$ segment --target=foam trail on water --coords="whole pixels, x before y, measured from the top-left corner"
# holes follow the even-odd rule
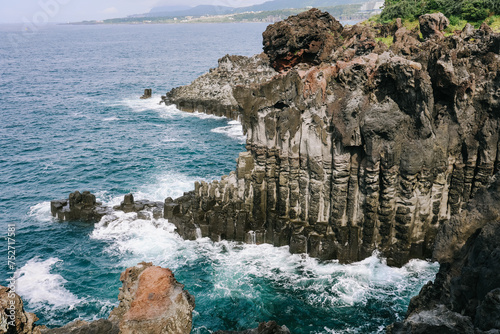
[[[202,119],[226,119],[226,117],[224,116],[218,116],[209,114],[201,113],[197,111],[193,112],[185,112],[180,110],[174,105],[168,105],[166,106],[162,106],[161,109],[154,109],[160,111],[160,116],[164,118],[183,117],[194,117]]]
[[[36,257],[27,262],[24,266],[16,271],[15,274],[17,285],[17,291],[21,297],[29,302],[31,307],[37,309],[44,309],[46,305],[50,305],[54,308],[66,308],[73,309],[81,300],[65,288],[64,285],[67,281],[60,275],[51,273],[51,271],[56,264],[63,261],[57,258],[50,258],[44,261]]]
[[[242,124],[238,121],[233,120],[228,123],[228,126],[220,127],[211,130],[211,132],[224,134],[232,138],[237,140],[241,143],[245,143],[247,138],[245,134],[244,136]]]
[[[164,109],[164,105],[160,105],[159,103],[161,100],[161,95],[155,93],[151,98],[147,99],[140,99],[140,96],[127,98],[119,101],[109,102],[103,102],[110,106],[118,107],[123,106],[127,107],[134,112],[142,112],[152,110],[160,111]]]
[[[48,202],[42,202],[30,207],[28,214],[29,217],[33,217],[36,220],[40,222],[48,222],[52,220],[51,210],[50,209],[50,202],[46,201]]]

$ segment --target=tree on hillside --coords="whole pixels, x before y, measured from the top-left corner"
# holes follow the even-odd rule
[[[456,16],[471,21],[482,21],[490,15],[496,13],[500,13],[500,0],[385,0],[385,4],[381,16],[382,20],[389,20],[400,17],[401,18],[414,19],[421,15],[426,13],[439,11],[449,17]]]

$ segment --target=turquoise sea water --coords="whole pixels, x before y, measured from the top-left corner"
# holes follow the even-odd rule
[[[169,196],[174,197],[192,189],[194,181],[216,179],[234,169],[236,156],[244,149],[244,139],[239,122],[206,115],[182,113],[172,106],[158,105],[159,96],[174,87],[188,83],[217,64],[217,59],[226,54],[252,55],[261,51],[261,36],[266,24],[200,24],[196,25],[106,26],[49,26],[15,44],[10,42],[12,34],[19,34],[19,26],[0,26],[0,219],[7,235],[7,224],[16,224],[16,272],[18,293],[23,297],[27,309],[40,317],[40,324],[59,326],[77,318],[89,320],[107,316],[117,302],[120,271],[143,260],[172,268],[177,278],[196,299],[193,333],[205,334],[219,329],[238,330],[254,327],[261,321],[275,320],[288,326],[293,333],[375,333],[404,315],[409,300],[437,271],[437,265],[422,261],[413,261],[403,268],[389,268],[376,254],[360,263],[340,265],[334,261],[320,262],[306,256],[290,255],[287,248],[274,248],[268,245],[245,245],[228,242],[213,243],[206,239],[187,241],[181,240],[167,220],[141,221],[132,214],[116,213],[111,223],[91,225],[80,222],[60,223],[50,217],[49,200],[67,197],[74,190],[91,190],[102,201],[111,205],[119,203],[126,193],[133,192],[136,197],[162,201]],[[1,285],[7,285],[7,239],[1,238],[0,250],[4,259],[0,273]],[[153,88],[154,99],[140,100],[144,88]]]

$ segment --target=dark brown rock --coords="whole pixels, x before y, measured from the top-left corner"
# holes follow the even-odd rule
[[[327,12],[322,12],[317,9],[312,9],[296,16],[292,16],[285,20],[269,26],[263,34],[264,52],[269,56],[272,67],[278,71],[291,68],[300,63],[308,63],[317,65],[328,59],[335,48],[341,45],[340,38],[343,28],[341,24]]]
[[[440,13],[434,13],[430,14],[425,14],[420,16],[419,19],[420,30],[424,39],[433,38],[443,38],[444,36],[443,31],[450,23],[448,19],[444,14]]]
[[[389,328],[388,333],[437,333],[441,332],[452,333],[481,333],[489,331],[500,331],[500,221],[488,223],[474,233],[460,251],[455,254],[452,262],[442,264],[434,282],[430,282],[423,288],[418,296],[412,298],[405,321],[394,325]]]

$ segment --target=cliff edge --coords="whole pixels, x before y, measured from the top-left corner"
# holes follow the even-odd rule
[[[163,215],[174,223],[183,237],[194,240],[198,232],[215,240],[224,239],[289,246],[292,253],[305,253],[323,259],[338,259],[342,262],[359,261],[379,249],[391,265],[402,265],[412,258],[430,258],[439,228],[453,216],[461,212],[470,198],[500,169],[499,140],[500,94],[500,36],[484,24],[477,30],[470,25],[446,38],[441,31],[448,23],[442,14],[421,18],[422,36],[418,30],[408,30],[399,22],[391,26],[370,26],[362,24],[344,27],[327,13],[314,9],[269,26],[263,35],[264,53],[250,58],[225,56],[219,66],[189,85],[168,92],[165,101],[187,111],[198,111],[240,119],[247,137],[246,152],[240,153],[235,171],[218,181],[197,183],[194,190],[177,199],[166,199]],[[392,36],[393,42],[390,47],[380,41],[380,37]]]

